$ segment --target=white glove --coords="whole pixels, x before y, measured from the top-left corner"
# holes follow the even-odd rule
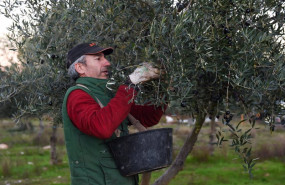
[[[137,67],[134,72],[129,75],[129,77],[131,81],[133,84],[137,84],[143,82],[150,81],[148,80],[159,78],[160,74],[160,70],[157,68],[153,67],[151,63],[142,63],[141,66]]]

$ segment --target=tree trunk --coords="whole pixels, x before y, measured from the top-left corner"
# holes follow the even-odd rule
[[[183,169],[184,163],[189,153],[192,151],[193,147],[197,140],[197,138],[204,122],[206,114],[203,113],[199,113],[197,117],[197,119],[194,128],[191,133],[187,138],[184,144],[176,158],[173,163],[164,174],[155,181],[153,185],[166,185],[177,175],[179,171]]]
[[[43,122],[41,118],[39,118],[39,130],[37,136],[38,139],[40,139],[44,130],[44,126]]]
[[[57,135],[56,136],[57,129],[57,125],[54,124],[52,127],[52,134],[50,138],[51,151],[50,155],[51,153],[51,157],[50,162],[52,165],[58,164],[58,161],[56,149]]]
[[[42,142],[42,135],[44,131],[44,127],[43,122],[41,118],[39,118],[39,129],[37,133],[37,134],[34,139],[34,143],[40,146]]]
[[[130,113],[128,116],[128,117],[130,121],[135,127],[136,128],[137,128],[139,132],[142,132],[147,130],[147,128],[142,125],[139,120],[135,119]],[[146,172],[142,174],[142,178],[141,185],[149,185],[151,177],[151,172]]]
[[[216,128],[215,117],[213,114],[211,117],[210,127],[209,142],[209,147],[210,155],[213,155],[215,148],[214,144],[215,138]]]
[[[151,177],[151,172],[145,172],[147,173],[143,173],[142,178],[141,184],[139,185],[149,185]]]

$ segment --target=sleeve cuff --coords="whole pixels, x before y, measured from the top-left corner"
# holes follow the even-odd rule
[[[124,84],[130,88],[132,88],[136,90],[137,93],[139,91],[139,89],[138,85],[132,83],[129,76],[128,75],[127,79],[126,79]]]

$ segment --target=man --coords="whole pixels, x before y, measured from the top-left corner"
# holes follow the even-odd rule
[[[108,80],[108,70],[110,66],[110,62],[105,57],[113,52],[113,48],[103,48],[93,43],[84,43],[76,46],[68,52],[67,63],[68,73],[70,77],[76,81],[76,85],[68,89],[63,102],[63,114],[64,132],[71,174],[71,185],[134,185],[138,183],[137,176],[125,177],[120,174],[116,166],[106,143],[118,136],[123,136],[128,135],[128,130],[129,120],[126,118],[129,113],[141,122],[144,126],[148,127],[158,123],[163,113],[162,109],[149,106],[136,105],[133,101],[137,93],[133,85],[140,83],[159,77],[159,70],[146,63],[139,67],[129,76],[128,83],[120,86],[115,95],[106,87]]]

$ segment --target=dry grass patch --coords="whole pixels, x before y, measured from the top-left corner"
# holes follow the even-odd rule
[[[276,158],[281,160],[285,162],[285,137],[284,133],[283,135],[279,133],[274,133],[270,136],[272,137],[266,137],[266,139],[265,139],[261,136],[257,139],[254,148],[254,156],[260,159],[261,160],[273,159]]]

